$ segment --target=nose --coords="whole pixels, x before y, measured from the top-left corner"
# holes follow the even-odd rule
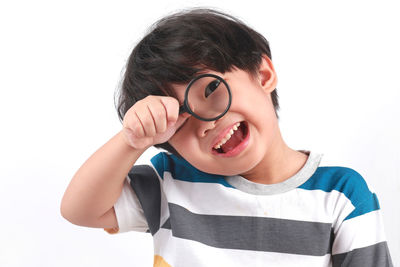
[[[197,128],[197,135],[200,137],[204,137],[207,135],[208,131],[214,129],[216,126],[216,122],[217,124],[218,120],[212,121],[205,121],[197,120],[198,127]]]

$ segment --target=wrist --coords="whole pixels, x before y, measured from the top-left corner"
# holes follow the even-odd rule
[[[129,139],[129,137],[128,129],[122,129],[117,135],[117,137],[123,146],[124,146],[125,150],[131,153],[135,153],[133,154],[139,153],[141,154],[151,146],[149,145],[145,145],[141,144],[140,146],[135,146]]]

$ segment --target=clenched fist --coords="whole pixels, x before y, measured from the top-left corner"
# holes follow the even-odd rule
[[[179,103],[175,98],[166,96],[154,96],[150,95],[134,104],[126,113],[123,120],[123,130],[125,139],[129,145],[136,149],[145,149],[153,145],[163,143],[169,140],[173,136],[176,131],[186,120],[190,115],[186,113],[179,115]]]

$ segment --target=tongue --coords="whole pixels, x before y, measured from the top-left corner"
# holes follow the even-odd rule
[[[226,153],[234,148],[239,144],[241,143],[244,137],[244,136],[242,131],[240,127],[238,130],[236,130],[229,140],[224,144],[221,147],[223,153]]]

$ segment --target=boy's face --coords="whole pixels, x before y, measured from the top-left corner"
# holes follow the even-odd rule
[[[221,118],[216,121],[205,122],[190,116],[184,124],[169,141],[179,154],[195,167],[204,172],[223,175],[245,175],[252,172],[261,165],[274,143],[278,129],[278,124],[270,94],[276,87],[276,75],[271,62],[268,58],[264,58],[259,68],[259,74],[255,78],[243,70],[235,69],[231,72],[221,73],[211,71],[206,73],[213,73],[225,79],[232,91],[232,103],[228,112]],[[177,94],[179,102],[183,103],[186,86],[178,85],[173,87]]]

